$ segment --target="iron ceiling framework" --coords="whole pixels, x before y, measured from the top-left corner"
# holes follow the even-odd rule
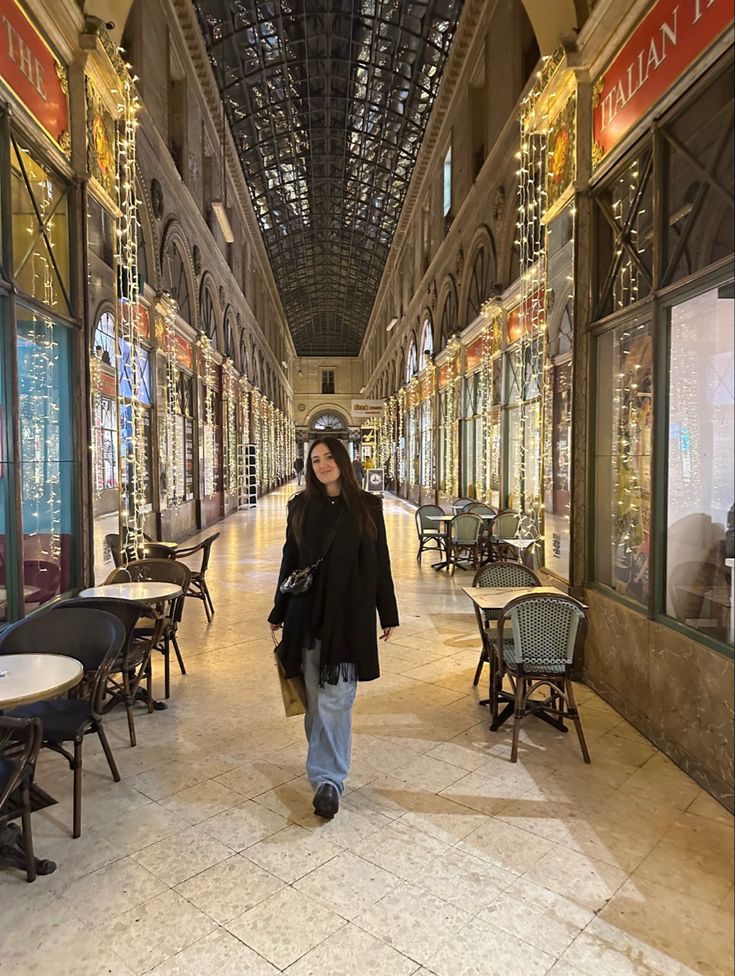
[[[462,0],[304,0],[300,2],[256,2],[252,0],[193,0],[298,355],[358,355],[408,186],[461,11]]]

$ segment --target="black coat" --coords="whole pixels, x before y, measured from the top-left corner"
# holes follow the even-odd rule
[[[334,684],[342,677],[368,681],[379,677],[376,610],[383,628],[398,626],[399,622],[381,502],[376,496],[362,493],[377,528],[377,538],[373,540],[360,532],[357,519],[347,508],[341,496],[333,503],[325,496],[313,503],[304,515],[302,543],[297,543],[292,527],[293,506],[304,504],[304,495],[297,495],[289,504],[286,539],[273,610],[268,618],[271,623],[283,624],[281,658],[288,678],[300,674],[302,649],[321,639],[320,682]],[[280,584],[292,571],[312,564],[320,557],[329,532],[342,515],[333,541],[324,561],[317,570],[311,589],[305,595],[289,596],[280,593]]]

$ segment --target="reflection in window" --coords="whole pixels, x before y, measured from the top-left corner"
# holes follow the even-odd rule
[[[733,282],[674,306],[670,311],[667,532],[666,543],[666,613],[717,639],[733,643],[730,609],[732,565],[726,566],[726,531],[735,503],[735,475],[733,467],[733,445],[735,441],[735,358]]]
[[[70,361],[71,345],[68,330],[48,318],[40,318],[28,309],[18,306],[18,367],[23,558],[24,600],[27,609],[45,603],[72,586],[72,533],[74,520],[72,435],[70,421],[74,413],[70,401]]]
[[[644,604],[648,601],[649,583],[649,545],[651,490],[652,397],[652,339],[649,323],[635,321],[605,333],[597,342],[597,395],[595,529],[595,560],[596,578],[625,596]]]
[[[114,360],[115,326],[114,317],[111,312],[107,311],[101,314],[99,318],[95,329],[93,341],[93,353],[96,358],[107,365],[112,366]]]
[[[100,491],[118,487],[118,462],[116,410],[116,403],[113,399],[99,394],[94,400],[94,405],[95,471],[95,490]]]
[[[444,157],[443,164],[443,214],[445,218],[450,214],[452,207],[452,146],[450,145]]]

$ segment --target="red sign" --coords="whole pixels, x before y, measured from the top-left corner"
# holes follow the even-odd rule
[[[735,19],[735,0],[660,0],[639,25],[618,55],[595,85],[593,104],[593,158],[596,164],[609,152],[664,93]]]
[[[106,396],[114,399],[117,395],[116,390],[116,381],[114,372],[109,373],[102,370],[99,371],[99,392]]]
[[[4,11],[0,16],[0,76],[57,143],[66,149],[68,141],[68,107],[66,90],[66,70],[55,57],[46,43],[16,1],[3,2]]]
[[[180,365],[189,370],[192,370],[193,361],[192,346],[176,333],[173,338],[175,358]]]

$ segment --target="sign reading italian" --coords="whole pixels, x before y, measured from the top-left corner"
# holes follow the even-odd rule
[[[659,0],[638,26],[617,56],[593,87],[593,161],[596,166],[664,93],[735,19],[735,0]]]
[[[32,114],[59,146],[67,153],[71,147],[68,129],[68,84],[66,68],[58,60],[16,0],[9,0],[3,3],[0,17],[0,77]]]
[[[381,414],[384,408],[384,400],[366,400],[352,400],[351,405],[351,412],[353,416],[362,418],[369,417]]]

